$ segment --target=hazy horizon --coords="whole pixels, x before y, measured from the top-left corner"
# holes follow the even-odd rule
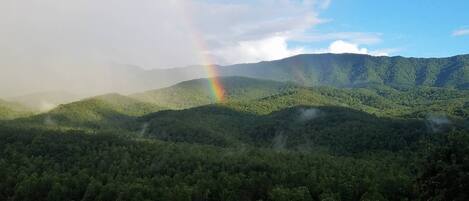
[[[110,92],[129,92],[137,90],[142,86],[131,86],[134,80],[125,76],[125,66],[135,66],[147,70],[211,64],[226,65],[275,60],[300,54],[323,53],[355,53],[379,56],[432,57],[443,57],[469,53],[469,48],[463,45],[468,39],[467,22],[462,18],[453,19],[451,14],[456,13],[464,18],[465,13],[453,12],[462,8],[463,2],[455,2],[451,5],[440,5],[436,3],[422,9],[429,11],[440,9],[440,13],[428,16],[423,20],[408,8],[418,8],[418,3],[395,3],[387,6],[400,8],[402,17],[412,19],[401,28],[392,25],[401,21],[391,14],[379,24],[366,21],[375,14],[362,11],[367,10],[386,13],[381,6],[373,2],[341,2],[330,0],[304,0],[300,1],[286,0],[240,1],[183,0],[161,1],[144,0],[140,1],[116,0],[94,1],[90,0],[65,2],[59,0],[29,1],[4,0],[0,2],[0,71],[0,98],[50,91],[62,91],[91,94]],[[427,22],[444,23],[445,27],[431,27]],[[165,75],[169,80],[171,75]]]
[[[195,64],[155,69],[147,69],[140,66],[128,64],[122,65],[114,64],[112,65],[99,67],[98,69],[88,69],[89,71],[82,70],[80,75],[75,74],[67,77],[73,79],[65,81],[58,81],[50,78],[46,81],[41,79],[31,81],[42,82],[36,85],[26,81],[22,81],[22,83],[27,83],[16,88],[10,88],[11,85],[6,85],[13,93],[7,90],[0,92],[0,99],[13,100],[25,97],[32,97],[43,94],[52,94],[61,95],[69,94],[72,99],[76,99],[110,93],[120,93],[125,95],[170,86],[179,82],[173,82],[172,84],[155,87],[145,87],[143,86],[137,87],[132,84],[139,85],[142,83],[128,83],[134,81],[125,75],[128,72],[140,71],[140,73],[149,72],[162,72],[166,71],[170,72],[176,70],[197,69],[198,73],[206,74],[203,66],[209,64]],[[282,60],[291,57],[302,55],[338,54],[353,54],[373,56],[380,56],[374,55],[355,53],[303,53],[273,60],[263,60],[225,65],[215,64],[210,64],[221,67],[227,67],[240,64],[249,64],[272,61]],[[383,55],[381,56],[388,57],[421,58],[423,59],[440,58],[447,58],[468,54],[459,54],[457,55],[438,57],[410,57],[398,55],[389,56]],[[50,76],[58,78],[62,77],[68,72],[55,71],[56,75]],[[205,78],[209,76],[203,75],[201,76],[195,76],[189,79]],[[27,75],[17,75],[20,77],[27,78]],[[66,83],[66,85],[58,85],[59,82]],[[185,76],[191,77],[190,74]],[[128,88],[124,87],[125,84]]]

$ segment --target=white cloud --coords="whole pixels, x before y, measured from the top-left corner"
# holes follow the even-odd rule
[[[331,53],[351,53],[364,54],[368,54],[368,50],[365,48],[361,48],[356,44],[351,43],[340,40],[338,40],[333,42],[329,45],[328,50]]]
[[[311,52],[318,53],[331,53],[338,54],[345,53],[366,54],[376,56],[388,56],[392,53],[398,51],[398,49],[384,49],[370,50],[366,48],[362,47],[358,44],[346,41],[340,40],[336,40],[331,43],[328,47],[328,48],[316,50]]]
[[[283,58],[303,53],[305,53],[302,48],[289,48],[287,45],[287,38],[282,36],[275,36],[273,37],[267,38],[259,40],[247,41],[241,41],[236,45],[222,48],[215,51],[211,52],[216,58],[220,59],[219,62],[231,64],[243,62],[256,62],[264,60],[274,60]]]
[[[203,34],[202,37],[207,46],[206,52],[212,56],[214,61],[220,64],[229,64],[241,62],[253,62],[263,60],[277,59],[290,56],[301,51],[298,49],[290,49],[287,44],[295,34],[303,34],[304,31],[321,22],[315,9],[325,0],[312,0],[298,1],[285,0],[279,1],[265,0],[263,1],[254,1],[250,4],[215,4],[199,3],[191,4],[188,9],[192,12],[199,11],[209,11],[207,12],[201,12],[201,15],[195,19],[195,28]]]
[[[469,35],[469,28],[467,29],[460,29],[453,31],[452,35],[455,36],[462,36]]]

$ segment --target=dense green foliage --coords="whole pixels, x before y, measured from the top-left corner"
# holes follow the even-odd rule
[[[197,200],[279,200],[382,200],[386,198],[390,200],[412,199],[415,195],[412,190],[412,180],[408,171],[391,157],[387,158],[359,159],[333,156],[316,153],[282,152],[253,148],[237,149],[165,143],[156,141],[148,142],[144,141],[140,142],[107,134],[89,135],[77,131],[61,132],[34,130],[10,130],[3,128],[0,132],[0,149],[2,153],[0,160],[0,200],[103,200],[169,200],[174,201]]]
[[[429,156],[425,160],[421,176],[419,178],[419,192],[423,200],[454,200],[463,201],[469,199],[469,173],[469,136],[467,132],[461,132],[459,133],[452,133],[446,136],[440,146],[434,147]]]
[[[207,106],[181,111],[166,111],[146,116],[140,120],[143,124],[147,124],[144,134],[149,137],[153,137],[163,140],[225,146],[231,145],[236,146],[250,145],[268,147],[276,149],[293,149],[301,151],[324,150],[329,150],[335,153],[346,154],[363,152],[373,150],[397,151],[415,147],[419,141],[425,139],[430,132],[425,121],[417,120],[403,120],[387,118],[381,118],[351,109],[336,107],[306,107],[302,106],[289,108],[262,116],[239,112],[222,106]]]
[[[327,87],[305,88],[298,87],[276,95],[263,98],[256,101],[235,103],[229,103],[240,110],[258,114],[267,114],[280,109],[297,105],[320,106],[340,106],[352,108],[381,116],[388,116],[412,118],[425,118],[429,115],[435,115],[439,114],[459,119],[466,119],[469,115],[469,91],[463,90],[455,90],[439,88],[424,87],[404,88],[393,88],[381,85],[374,85],[365,87],[342,89]]]
[[[362,84],[349,88],[315,87],[310,88],[293,84],[239,77],[219,78],[225,87],[226,102],[215,104],[207,80],[203,79],[185,82],[168,88],[127,96],[109,94],[62,105],[46,113],[7,121],[0,121],[0,200],[194,200],[198,201],[239,200],[266,201],[315,200],[466,200],[468,196],[469,100],[469,92],[464,90],[430,87],[390,86],[379,84]]]

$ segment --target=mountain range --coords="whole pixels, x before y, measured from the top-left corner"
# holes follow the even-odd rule
[[[427,86],[466,89],[469,87],[469,55],[462,55],[446,58],[407,58],[398,56],[394,57],[362,55],[358,54],[306,54],[275,61],[263,62],[252,64],[241,64],[232,66],[220,67],[219,71],[221,75],[235,75],[283,81],[291,81],[306,86],[318,86],[322,85],[340,87],[352,87],[358,85],[374,83],[397,86]]]
[[[444,200],[466,200],[467,196],[469,141],[469,124],[468,55],[437,59],[426,59],[395,57],[377,57],[353,54],[321,54],[317,55],[300,55],[276,61],[216,67],[221,77],[205,78],[201,67],[195,67],[167,70],[162,74],[155,70],[144,73],[136,68],[127,69],[144,77],[136,84],[149,83],[147,87],[156,87],[132,93],[110,93],[82,98],[45,93],[16,99],[18,103],[0,100],[0,175],[0,200],[137,200],[302,200],[429,200],[442,197],[449,198]],[[211,79],[217,79],[224,90],[224,101],[216,101],[211,89]],[[39,111],[34,99],[54,101],[58,105],[47,111]]]
[[[376,83],[388,85],[421,86],[427,86],[451,88],[465,89],[469,88],[469,55],[460,55],[444,58],[410,58],[398,56],[391,57],[385,56],[374,56],[358,54],[303,54],[279,60],[255,63],[239,64],[227,66],[215,66],[216,70],[220,76],[239,76],[248,77],[278,81],[288,81],[307,86],[321,86],[350,87],[363,84]],[[199,66],[192,66],[188,67],[167,69],[158,69],[143,71],[134,69],[134,76],[140,80],[145,82],[147,87],[151,87],[151,89],[169,86],[183,81],[200,78],[206,78],[206,74],[203,67]]]
[[[383,56],[375,56],[356,54],[303,54],[279,60],[255,63],[239,64],[227,66],[213,66],[220,76],[239,76],[285,82],[290,82],[304,86],[319,86],[352,87],[371,84],[382,84],[392,86],[425,86],[464,89],[469,89],[469,55],[460,55],[444,58],[409,58],[398,56],[391,57]],[[108,67],[97,72],[88,74],[82,79],[86,83],[67,83],[45,91],[55,91],[54,93],[48,92],[41,92],[12,97],[3,99],[21,102],[38,110],[42,110],[50,106],[68,102],[89,96],[113,92],[125,94],[130,94],[167,87],[185,81],[202,78],[207,78],[207,74],[203,66],[192,66],[176,68],[145,70],[137,66],[129,65],[117,65],[112,67]],[[75,80],[80,80],[80,75],[76,76]],[[70,85],[75,87],[66,87]]]

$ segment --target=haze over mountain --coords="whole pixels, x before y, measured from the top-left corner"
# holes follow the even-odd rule
[[[466,89],[469,87],[469,55],[461,55],[445,58],[416,58],[376,56],[354,54],[305,54],[279,60],[215,67],[220,76],[241,76],[280,81],[288,81],[307,86],[326,86],[351,87],[355,85],[374,83],[380,83],[388,85],[429,86]],[[136,66],[118,65],[112,67],[91,69],[85,74],[73,74],[73,79],[69,80],[60,78],[63,74],[51,74],[44,77],[40,74],[33,77],[13,81],[8,79],[2,79],[2,96],[10,96],[14,93],[23,95],[28,92],[58,90],[73,94],[82,94],[81,98],[104,93],[115,92],[127,94],[166,87],[187,80],[207,77],[207,73],[203,66],[194,66],[178,68],[145,70]],[[52,76],[60,79],[48,79],[47,76]],[[41,84],[32,84],[35,82],[41,82]],[[17,82],[22,82],[21,87]]]
[[[32,109],[20,104],[13,102],[5,101],[0,99],[0,120],[11,119],[27,116],[33,114],[33,110]]]
[[[49,92],[35,93],[19,96],[7,98],[9,99],[7,100],[18,103],[38,112],[44,112],[54,108],[60,104],[76,101],[84,97],[83,95],[78,95],[62,91],[51,91]]]

